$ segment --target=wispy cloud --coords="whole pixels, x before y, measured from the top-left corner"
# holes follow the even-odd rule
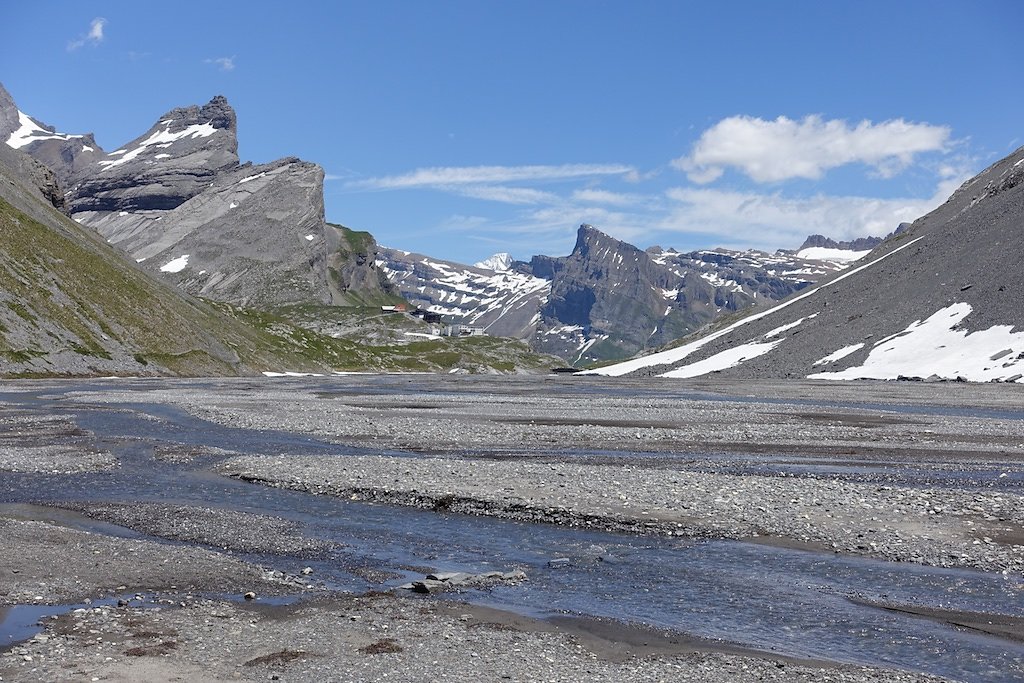
[[[572,195],[572,200],[581,203],[615,206],[628,206],[642,204],[649,200],[641,194],[611,192],[607,190],[589,188],[574,191]]]
[[[781,116],[773,121],[747,116],[735,116],[724,119],[705,131],[694,145],[689,155],[675,159],[673,165],[686,172],[692,182],[706,184],[719,178],[727,168],[735,168],[758,183],[775,182],[798,178],[817,179],[830,169],[853,163],[867,164],[881,177],[891,177],[909,166],[918,154],[947,149],[952,131],[947,127],[896,119],[877,123],[865,121],[853,126],[844,120],[826,120],[812,115],[798,121]]]
[[[91,21],[89,30],[67,44],[67,51],[75,51],[87,45],[96,46],[100,44],[105,38],[104,31],[107,20],[101,17],[97,17]]]
[[[217,65],[221,71],[233,71],[235,68],[235,56],[225,57],[209,58],[204,60],[204,63]]]
[[[556,194],[532,188],[484,185],[453,185],[438,187],[455,194],[472,198],[509,204],[530,205],[559,203],[563,200]]]
[[[384,190],[432,187],[442,189],[471,184],[483,185],[516,182],[530,182],[568,180],[588,177],[618,175],[624,176],[636,172],[633,167],[617,164],[569,164],[562,165],[443,167],[421,168],[404,174],[372,178],[353,182],[352,187]]]

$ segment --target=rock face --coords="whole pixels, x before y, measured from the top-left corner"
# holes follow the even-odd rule
[[[1024,255],[1021,228],[1024,223],[1024,151],[1023,147],[964,184],[942,206],[891,237],[858,264],[767,311],[750,316],[688,344],[603,369],[599,374],[650,374],[689,378],[717,371],[729,377],[809,377],[817,379],[893,379],[906,378],[1020,382],[1024,377],[1024,278],[1019,277]]]
[[[0,163],[6,168],[9,173],[25,182],[29,187],[35,190],[39,198],[62,212],[66,212],[66,204],[63,189],[54,172],[44,164],[29,156],[21,153],[5,145],[0,145]]]
[[[394,303],[400,300],[397,290],[388,279],[379,262],[380,248],[371,234],[364,231],[354,231],[341,225],[327,224],[324,235],[327,242],[327,285],[331,304],[346,306],[361,306]]]
[[[256,307],[298,302],[330,303],[325,272],[326,251],[322,196],[323,171],[319,166],[292,158],[258,166],[245,165],[220,174],[205,190],[170,211],[130,213],[126,216],[106,214],[90,223],[111,242],[123,248],[146,269],[164,274],[186,291],[215,300]]]
[[[682,253],[657,247],[643,251],[586,225],[580,227],[574,251],[567,257],[536,256],[529,262],[500,260],[501,271],[468,266],[395,250],[382,250],[382,267],[404,297],[413,303],[466,324],[484,327],[489,334],[517,337],[528,341],[535,350],[557,355],[571,363],[630,357],[643,349],[654,348],[696,330],[720,316],[760,302],[777,300],[844,266],[836,263],[803,259],[784,253],[709,251]]]

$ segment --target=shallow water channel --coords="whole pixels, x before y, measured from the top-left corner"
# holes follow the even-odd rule
[[[284,432],[246,430],[219,426],[164,405],[140,403],[92,405],[60,401],[58,393],[5,393],[0,399],[45,414],[64,414],[95,435],[122,463],[115,471],[58,476],[0,473],[0,515],[25,503],[43,505],[70,502],[158,502],[231,509],[277,516],[297,522],[304,536],[334,540],[343,546],[318,562],[291,557],[252,557],[260,564],[293,573],[310,564],[318,579],[340,589],[359,591],[383,586],[365,578],[369,569],[387,576],[386,586],[395,586],[415,575],[410,567],[477,572],[523,568],[530,579],[521,585],[458,594],[459,598],[543,617],[569,613],[635,622],[793,657],[905,668],[962,680],[1013,681],[1024,679],[1024,644],[897,612],[866,606],[859,601],[1021,616],[1024,609],[1018,578],[973,571],[941,569],[732,541],[650,538],[361,503],[258,486],[209,474],[209,458],[182,465],[154,459],[153,448],[162,443],[203,445],[250,453],[330,453],[339,456],[365,451]],[[68,514],[62,521],[103,533],[138,534]],[[548,566],[550,559],[568,557],[568,565]],[[18,628],[9,618],[7,631]]]

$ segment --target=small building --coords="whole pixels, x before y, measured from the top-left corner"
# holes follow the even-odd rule
[[[474,336],[485,336],[485,332],[484,328],[458,324],[452,324],[443,328],[442,333],[443,336],[457,337]]]

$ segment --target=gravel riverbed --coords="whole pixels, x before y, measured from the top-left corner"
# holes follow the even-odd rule
[[[222,427],[296,434],[288,454],[210,443],[123,437],[151,450],[154,462],[278,488],[371,502],[637,534],[742,539],[798,548],[999,574],[1010,592],[1024,590],[1024,394],[1018,386],[891,383],[749,383],[608,381],[577,378],[348,377],[274,380],[23,382],[11,391],[34,393],[40,409],[0,402],[0,484],[5,476],[50,476],[53,485],[130,466],[107,451],[110,439],[79,428],[69,415],[74,409],[128,411],[159,403]],[[94,520],[124,526],[150,538],[118,537],[87,531],[76,521],[0,508],[0,605],[67,604],[87,599],[108,600],[47,620],[42,634],[0,654],[0,680],[311,681],[427,680],[930,681],[939,679],[904,671],[796,661],[621,625],[604,629],[535,619],[434,598],[326,594],[314,575],[298,577],[241,559],[245,552],[292,558],[320,558],[331,545],[302,535],[286,519],[217,507],[216,500],[162,502],[87,502],[60,504]],[[350,447],[351,455],[302,452],[301,440]],[[1004,637],[1021,638],[1021,620],[1008,619]],[[159,427],[161,412],[144,415]]]

